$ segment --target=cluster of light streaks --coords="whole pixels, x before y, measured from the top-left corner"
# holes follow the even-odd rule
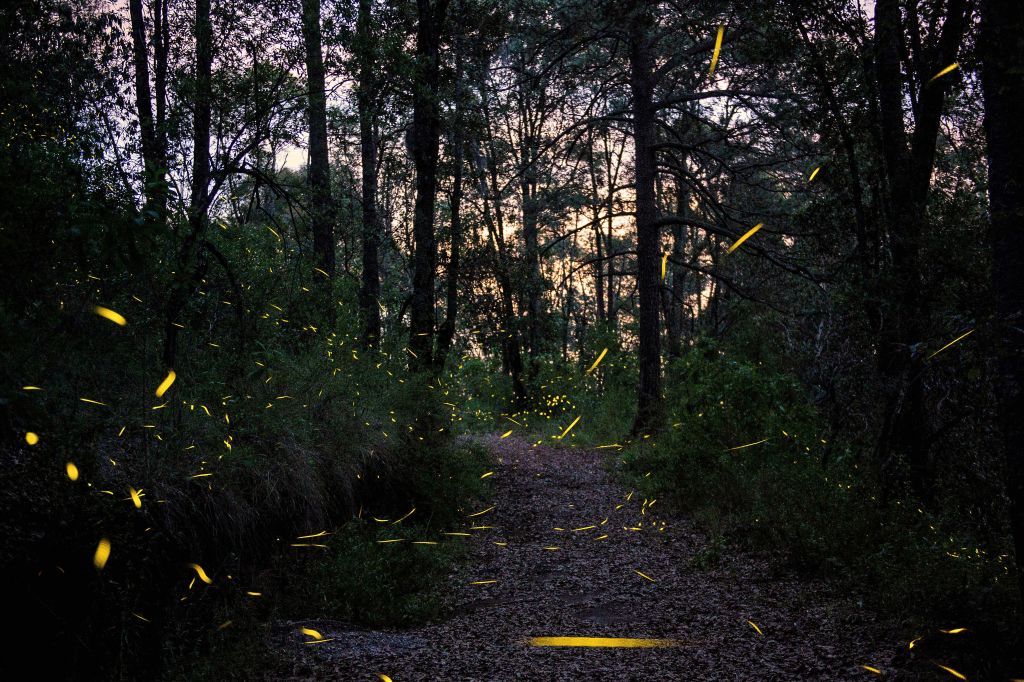
[[[530,645],[536,647],[642,648],[668,647],[678,645],[677,640],[615,637],[570,637],[533,637],[528,640]],[[101,538],[93,555],[94,567],[103,571],[111,555],[111,542],[106,538]],[[708,75],[713,80],[720,55],[725,29],[724,23],[718,29]],[[94,306],[95,314],[119,326],[127,326],[125,317],[109,308]],[[176,381],[176,373],[172,368],[155,390],[155,397],[162,398]],[[730,255],[763,227],[763,223],[758,223],[734,242],[728,250]],[[299,633],[310,638],[306,644],[316,644],[329,641],[314,629],[302,627]],[[214,582],[199,564],[190,562],[189,566],[203,583],[210,585]],[[603,522],[579,526],[571,529],[572,533],[584,533],[602,528],[609,521],[606,517]],[[142,509],[142,490],[129,487],[129,498],[136,509]],[[67,477],[73,482],[79,479],[79,468],[69,460],[65,467]],[[927,357],[932,358],[973,333],[973,329],[958,337]],[[579,414],[555,439],[563,440],[580,421],[583,415]],[[594,373],[608,352],[605,347],[584,374]],[[769,442],[769,437],[755,442],[727,448],[727,452],[740,450]],[[416,511],[415,507],[395,521],[373,518],[378,522],[396,525],[408,518]],[[664,252],[661,263],[661,280],[665,281],[670,254]],[[929,83],[955,70],[960,65],[952,64],[934,75]],[[499,579],[482,579],[469,582],[469,585],[480,586],[498,584]],[[404,543],[406,538],[385,538],[377,540],[378,544],[387,545]],[[473,533],[462,531],[444,531],[442,535],[454,537],[473,537]],[[40,436],[33,432],[27,432],[24,439],[28,445],[37,445]],[[659,581],[635,567],[632,572],[651,584]],[[326,530],[313,534],[298,536],[298,540],[315,539],[330,535]],[[641,516],[645,516],[656,501],[644,499],[640,509]],[[936,666],[959,679],[967,678],[952,668],[936,663]],[[454,403],[443,403],[452,407],[452,423],[463,419]],[[107,407],[106,403],[91,398],[79,397],[80,402]],[[466,515],[467,519],[482,516],[494,510],[493,506],[486,509]],[[191,476],[192,480],[213,477],[213,472],[203,471]],[[623,526],[623,531],[632,533],[645,529],[642,523],[635,526]],[[328,547],[319,543],[292,543],[291,547]],[[596,449],[623,449],[622,443],[599,445]],[[265,407],[270,410],[275,401],[291,400],[291,396],[279,395]],[[867,672],[882,674],[879,668],[865,664],[860,666]],[[759,636],[765,636],[760,627],[751,620],[746,620]],[[806,182],[813,182],[821,169],[820,165],[812,171]],[[437,541],[415,540],[408,544],[437,545]],[[232,440],[230,435],[222,442],[228,452],[232,450]],[[362,362],[356,350],[351,349],[352,362]],[[560,546],[548,545],[540,548],[547,551],[560,551]],[[501,416],[516,424],[522,426],[515,418],[519,414]],[[492,526],[473,526],[467,528],[472,531],[487,530]],[[946,634],[960,634],[965,628],[940,631]],[[205,405],[198,405],[208,418],[214,417]],[[660,528],[652,521],[646,528],[658,528],[659,532],[665,530],[664,522]],[[391,682],[391,677],[379,672],[378,677],[384,682]],[[278,240],[283,241],[282,236],[269,226],[267,228]],[[249,590],[244,594],[258,598],[263,593]],[[487,471],[478,478],[485,479],[494,475],[495,471]],[[595,540],[607,540],[609,535],[604,533],[596,537],[590,535]],[[221,630],[231,625],[232,621],[228,620],[217,627]],[[502,439],[510,437],[513,433],[512,428],[501,435]],[[35,386],[24,386],[25,391],[43,390]],[[223,416],[226,425],[232,424],[229,416],[226,412]],[[315,272],[329,278],[329,274],[316,267]],[[404,348],[411,357],[417,357],[410,348]],[[273,377],[268,370],[266,384],[270,383]],[[149,622],[146,618],[138,614],[133,614],[142,621]],[[909,648],[913,649],[919,638],[910,642]],[[151,407],[155,410],[165,408],[165,404]],[[494,541],[495,545],[505,547],[507,543]],[[270,306],[283,313],[282,309],[271,303]],[[632,490],[625,500],[630,501],[633,495]],[[334,358],[328,350],[328,356],[334,364]],[[316,333],[316,327],[309,326],[311,332]],[[381,431],[384,437],[388,439],[388,432]],[[394,376],[390,370],[383,369],[390,376]],[[414,426],[410,424],[406,427],[412,432]],[[210,343],[211,347],[220,348],[217,344]],[[397,420],[392,416],[391,422],[397,424]],[[194,410],[196,406],[189,404],[190,410]],[[126,430],[122,427],[119,437]],[[375,368],[382,369],[379,362]],[[559,533],[565,529],[555,528]]]

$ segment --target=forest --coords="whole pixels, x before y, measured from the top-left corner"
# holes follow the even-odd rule
[[[215,680],[1012,680],[1024,677],[1024,2],[1008,0],[8,0],[0,5],[0,573],[5,621],[0,669],[6,679]]]

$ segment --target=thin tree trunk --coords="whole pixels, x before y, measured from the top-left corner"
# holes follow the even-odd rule
[[[195,95],[193,121],[193,162],[190,203],[188,209],[188,231],[179,250],[177,275],[165,309],[164,362],[168,368],[174,367],[177,351],[177,317],[183,311],[195,279],[196,267],[194,263],[198,243],[205,229],[209,204],[210,154],[213,43],[210,0],[196,0],[195,13]]]
[[[153,0],[154,26],[154,86],[156,101],[156,121],[155,130],[158,156],[161,172],[161,181],[158,185],[159,194],[156,210],[161,219],[166,218],[167,190],[166,175],[168,171],[167,134],[166,112],[167,104],[167,77],[169,42],[168,0]]]
[[[536,124],[532,119],[528,106],[524,105],[520,108],[524,131],[521,158],[524,167],[521,183],[522,205],[522,225],[525,251],[526,271],[525,294],[527,326],[526,343],[530,360],[530,375],[534,377],[537,367],[535,359],[540,349],[540,331],[541,297],[543,286],[540,264],[538,240],[539,203],[537,196],[537,174],[536,165],[539,155]],[[525,77],[525,68],[523,75],[528,82],[520,86],[528,91],[535,85],[534,77]],[[544,100],[542,95],[536,107],[542,111],[544,106]],[[524,101],[528,99],[528,93],[522,96]],[[543,88],[543,83],[537,86]]]
[[[607,181],[608,193],[607,202],[608,223],[607,227],[606,248],[608,259],[607,299],[606,312],[612,332],[616,331],[618,311],[616,304],[617,292],[614,268],[615,262],[613,255],[615,251],[614,238],[614,213],[615,187],[618,177],[618,168],[614,174],[612,168],[612,151],[606,147],[605,159],[608,176]]]
[[[483,218],[487,229],[488,239],[495,261],[495,277],[498,283],[501,299],[501,313],[503,317],[502,352],[503,369],[512,379],[514,398],[518,406],[526,405],[526,389],[523,380],[523,363],[517,322],[515,312],[512,280],[509,269],[509,258],[503,237],[504,229],[503,215],[498,187],[497,169],[491,168],[491,189],[487,184],[487,171],[485,162],[477,149],[474,147],[474,164],[477,169],[480,194],[483,200]],[[493,216],[490,208],[492,201],[494,208]],[[486,112],[486,101],[484,107]]]
[[[410,348],[414,354],[413,367],[426,368],[431,367],[434,338],[435,309],[436,243],[434,225],[440,128],[440,115],[437,97],[439,81],[441,30],[447,14],[448,0],[417,0],[416,76],[413,95],[412,152],[416,174],[416,194],[413,224],[414,249],[413,262],[413,287],[411,313]]]
[[[654,78],[654,58],[652,40],[654,25],[651,8],[644,4],[635,6],[630,47],[630,83],[633,102],[633,127],[635,150],[635,186],[637,249],[637,276],[640,309],[638,330],[639,344],[638,355],[639,375],[637,412],[633,427],[634,434],[648,433],[657,428],[661,409],[660,341],[659,312],[659,236],[656,196],[655,108],[653,102]]]
[[[598,195],[598,185],[597,172],[594,155],[594,146],[593,131],[588,129],[588,148],[589,174],[591,182],[592,210],[593,210],[592,223],[594,234],[595,257],[594,268],[594,275],[597,322],[605,320],[604,280],[603,263],[601,204]]]
[[[667,318],[667,350],[670,357],[679,358],[682,353],[682,306],[686,297],[686,271],[683,265],[685,254],[686,226],[681,222],[675,222],[672,227],[673,245],[671,257],[671,288],[666,288],[668,301]],[[683,217],[687,215],[689,203],[689,194],[687,186],[682,179],[676,179],[676,214]]]
[[[302,0],[302,29],[304,41],[307,76],[309,137],[308,181],[310,192],[309,204],[313,238],[313,251],[318,267],[327,273],[328,279],[333,278],[335,270],[335,255],[334,232],[335,213],[331,194],[326,112],[325,72],[322,53],[321,20],[321,9],[320,0]]]
[[[165,178],[165,162],[157,132],[157,125],[154,120],[150,84],[149,55],[142,0],[129,0],[129,6],[132,30],[133,56],[135,75],[135,94],[137,114],[140,126],[141,148],[144,170],[144,218],[147,223],[153,224],[162,221],[165,210],[166,183]],[[162,26],[159,1],[155,3],[154,23],[154,34],[157,45],[157,70],[160,75],[160,50],[159,43]]]
[[[1024,5],[1017,0],[983,0],[981,7],[982,84],[985,101],[985,129],[988,146],[989,186],[992,254],[993,261],[992,278],[997,316],[996,342],[998,351],[997,395],[1006,459],[1006,483],[1021,595],[1024,595],[1024,499],[1024,230],[1024,126],[1024,44],[1021,37],[1024,26]]]
[[[374,107],[377,92],[373,59],[375,51],[371,48],[372,34],[372,0],[359,0],[357,24],[357,49],[359,53],[359,81],[357,93],[357,102],[360,125],[360,135],[362,178],[362,272],[359,303],[363,324],[362,343],[369,348],[376,347],[381,331],[379,252],[381,227],[377,207],[377,170],[378,148],[376,132],[376,117]]]

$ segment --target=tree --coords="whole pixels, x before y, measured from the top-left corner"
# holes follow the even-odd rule
[[[875,58],[882,153],[885,163],[891,264],[890,289],[894,292],[879,344],[879,363],[887,388],[885,422],[878,444],[877,456],[885,469],[892,449],[908,458],[912,480],[919,494],[926,495],[928,434],[923,383],[923,344],[928,315],[922,290],[920,252],[922,235],[926,224],[926,208],[935,158],[937,138],[948,80],[930,78],[955,60],[962,40],[968,7],[965,0],[949,0],[940,32],[929,43],[922,44],[922,30],[911,2],[906,26],[897,0],[877,0],[875,8]],[[909,138],[905,129],[904,90],[909,85],[915,126]],[[903,71],[904,34],[910,32],[909,84],[904,84]]]
[[[196,0],[194,19],[195,47],[195,89],[193,115],[191,194],[187,212],[188,230],[178,250],[178,269],[165,309],[163,362],[170,369],[175,365],[179,324],[177,317],[184,308],[195,279],[197,250],[207,224],[210,195],[210,154],[212,90],[213,38],[211,15],[211,0]]]
[[[629,76],[632,99],[631,108],[635,149],[635,206],[637,245],[637,278],[639,293],[638,357],[639,371],[637,413],[633,428],[635,434],[647,433],[657,428],[661,410],[661,376],[658,255],[660,242],[657,201],[655,191],[657,168],[655,145],[656,108],[654,104],[655,62],[653,43],[656,26],[652,8],[646,3],[634,3],[629,28]]]
[[[378,148],[377,111],[379,92],[375,43],[373,32],[372,0],[359,0],[355,44],[358,65],[357,106],[358,111],[362,182],[361,204],[362,226],[362,274],[359,303],[363,324],[362,340],[365,347],[375,347],[379,340],[381,323],[380,308],[380,282],[379,249],[382,230],[377,206],[378,176]]]
[[[413,283],[409,348],[414,354],[413,367],[427,368],[432,365],[435,319],[435,286],[437,250],[434,225],[441,118],[437,97],[440,81],[440,42],[449,4],[448,0],[417,0],[416,62],[413,83],[413,118],[411,131],[412,153],[416,174],[416,193],[413,223],[414,250],[413,257]]]
[[[1024,5],[1013,0],[984,0],[981,5],[981,33],[982,79],[985,108],[984,126],[988,145],[988,158],[992,261],[992,280],[996,309],[995,329],[998,365],[997,386],[1001,427],[1006,460],[1006,484],[1021,594],[1024,595],[1024,488],[1024,330],[1024,167],[1024,72]]]
[[[143,183],[145,198],[144,212],[147,222],[159,223],[165,221],[167,206],[167,153],[166,114],[167,100],[166,89],[169,34],[167,13],[168,7],[167,0],[153,0],[150,7],[153,20],[152,36],[156,102],[156,115],[154,119],[150,85],[149,50],[142,0],[129,0],[129,7],[132,30],[133,62],[135,73],[135,88],[136,110],[140,127],[141,147],[144,168]]]
[[[321,16],[321,0],[302,0],[302,30],[304,42],[307,77],[309,138],[308,182],[310,191],[309,208],[313,238],[313,250],[318,265],[329,281],[335,274],[335,248],[334,231],[335,213],[331,190],[327,128],[325,72],[322,51]],[[333,304],[328,300],[328,309],[333,310]]]

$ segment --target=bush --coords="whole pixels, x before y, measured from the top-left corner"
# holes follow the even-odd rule
[[[972,608],[981,609],[1008,585],[1006,566],[996,550],[985,549],[956,512],[926,512],[905,498],[882,504],[877,494],[874,473],[867,469],[851,447],[832,441],[803,388],[792,376],[737,358],[704,340],[669,367],[666,376],[667,427],[661,437],[637,441],[621,454],[628,473],[648,497],[665,497],[678,508],[692,515],[711,535],[712,550],[699,558],[698,565],[713,561],[723,536],[753,548],[780,552],[793,568],[829,574],[848,581],[880,608],[903,615],[923,617],[953,614],[963,618]]]

